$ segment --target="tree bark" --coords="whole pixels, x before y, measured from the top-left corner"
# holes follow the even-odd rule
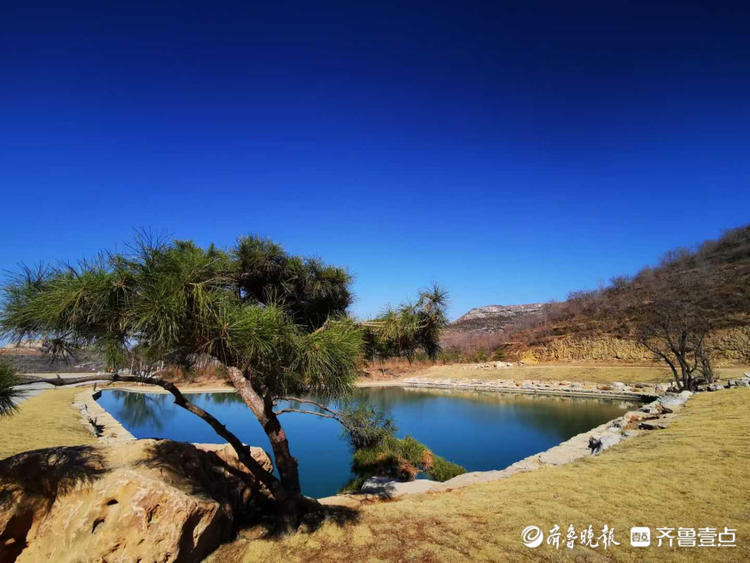
[[[273,398],[267,394],[263,395],[261,390],[256,389],[252,382],[251,376],[242,373],[239,369],[229,368],[229,377],[241,397],[260,423],[270,442],[280,479],[285,495],[285,499],[279,499],[282,507],[282,522],[287,529],[296,528],[304,512],[304,506],[310,502],[302,495],[297,460],[291,453],[286,435],[273,409]]]

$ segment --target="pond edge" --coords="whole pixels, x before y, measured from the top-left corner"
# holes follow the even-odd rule
[[[324,505],[354,507],[366,502],[387,499],[395,499],[416,494],[444,492],[475,484],[499,480],[518,473],[532,471],[545,466],[563,465],[588,456],[598,455],[625,439],[631,438],[652,430],[666,428],[674,417],[692,395],[688,390],[681,393],[665,393],[636,410],[627,412],[623,415],[570,438],[553,447],[520,460],[503,469],[465,473],[444,482],[421,480],[406,482],[376,478],[360,492],[339,494],[318,499]],[[76,395],[73,404],[81,413],[81,421],[98,439],[107,444],[137,440],[121,423],[96,401],[101,395],[101,390],[89,388]],[[526,389],[520,390],[481,382],[463,383],[403,381],[399,387],[503,392],[510,393],[635,400],[655,397],[629,392],[586,391],[579,389]],[[601,445],[597,451],[589,450],[589,441],[592,437],[600,441]],[[150,392],[152,390],[117,387],[121,390],[138,393]],[[232,392],[231,388],[222,391]]]

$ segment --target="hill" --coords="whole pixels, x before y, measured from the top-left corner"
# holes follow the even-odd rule
[[[523,326],[535,323],[540,318],[545,304],[540,303],[515,305],[490,305],[472,309],[453,322],[445,331],[442,338],[442,346],[447,349],[458,349],[462,351],[479,350],[496,347],[498,340],[508,331],[512,332]]]
[[[500,349],[508,358],[531,361],[580,360],[617,360],[638,361],[650,359],[649,354],[637,345],[634,335],[635,326],[655,296],[675,298],[675,302],[686,303],[700,307],[714,329],[712,343],[717,361],[728,363],[750,363],[750,224],[726,232],[720,239],[707,241],[694,249],[679,248],[668,252],[657,265],[644,268],[635,275],[613,278],[608,286],[596,290],[572,292],[565,302],[509,306],[490,306],[473,309],[453,323],[446,332],[442,342],[446,348],[457,350],[464,354],[475,354],[479,349],[489,352]]]
[[[19,344],[8,344],[0,347],[0,361],[8,362],[16,369],[22,373],[45,373],[49,372],[70,373],[86,373],[100,370],[104,368],[103,363],[90,353],[81,353],[75,360],[53,359],[44,352],[44,345],[41,341],[27,340]]]

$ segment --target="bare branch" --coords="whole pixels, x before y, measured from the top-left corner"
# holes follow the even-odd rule
[[[295,402],[305,404],[310,404],[317,407],[322,410],[331,414],[337,417],[341,415],[336,411],[319,402],[310,399],[291,396],[286,396],[279,399],[290,402]]]
[[[286,413],[296,413],[309,414],[325,418],[333,419],[341,423],[341,418],[330,414],[323,413],[316,411],[297,409],[290,408],[286,408],[275,412],[276,416]]]

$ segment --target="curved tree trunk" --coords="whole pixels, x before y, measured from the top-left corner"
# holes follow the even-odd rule
[[[145,383],[162,387],[174,396],[176,404],[206,421],[213,429],[233,447],[239,459],[251,472],[253,476],[266,486],[278,504],[280,522],[284,531],[292,531],[296,529],[305,513],[316,504],[314,500],[302,496],[299,478],[297,460],[291,455],[285,433],[272,409],[272,402],[263,400],[240,371],[230,367],[230,378],[244,401],[262,425],[271,443],[275,460],[281,479],[275,477],[254,460],[240,439],[228,430],[221,422],[206,411],[189,401],[173,383],[157,377],[145,376],[130,376],[114,374],[90,375],[72,378],[55,378],[21,377],[22,384],[35,383],[45,383],[61,386],[100,381]]]
[[[297,528],[303,515],[316,505],[315,501],[302,496],[297,459],[291,453],[286,435],[273,408],[272,397],[264,397],[253,387],[251,379],[245,376],[239,369],[229,367],[230,380],[242,399],[260,423],[270,442],[280,479],[262,468],[250,455],[248,450],[237,436],[230,432],[221,422],[206,411],[189,401],[173,383],[157,377],[147,376],[108,374],[102,375],[92,375],[70,378],[53,378],[21,377],[23,383],[41,382],[59,386],[98,381],[116,381],[141,383],[159,386],[171,393],[175,399],[175,404],[191,412],[204,420],[223,438],[232,445],[240,460],[260,482],[266,486],[278,503],[280,521],[285,531],[291,531]]]
[[[267,395],[263,396],[252,384],[252,379],[235,368],[229,368],[229,377],[241,397],[260,423],[270,442],[284,494],[284,498],[279,500],[282,511],[282,522],[287,530],[296,529],[311,500],[303,496],[301,489],[297,460],[291,453],[286,435],[273,408],[273,399]]]

